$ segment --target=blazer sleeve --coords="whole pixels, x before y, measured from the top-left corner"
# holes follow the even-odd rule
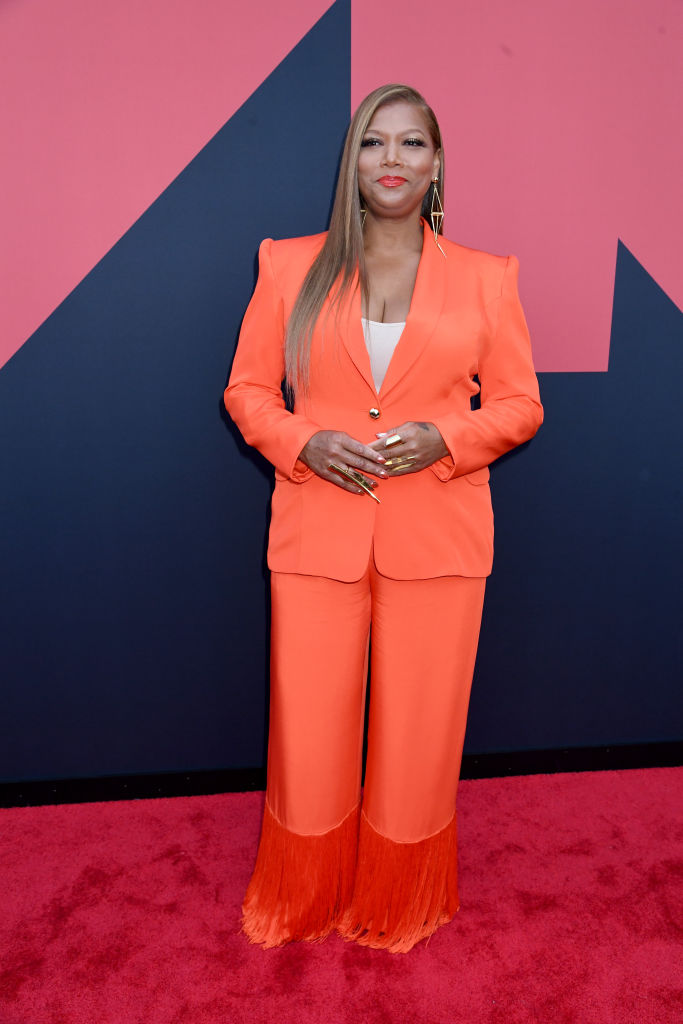
[[[448,413],[434,420],[450,452],[450,456],[440,460],[440,478],[444,480],[471,473],[486,466],[508,451],[534,436],[543,421],[543,413],[536,376],[533,365],[529,333],[518,294],[518,259],[509,255],[504,271],[500,293],[487,304],[486,311],[493,326],[483,343],[479,361],[479,377],[481,389],[481,404],[479,409]]]
[[[275,278],[272,262],[272,239],[265,239],[259,247],[259,272],[256,287],[244,317],[228,385],[224,393],[225,406],[247,443],[256,448],[286,477],[295,482],[301,482],[311,476],[313,471],[297,458],[307,442],[320,428],[314,421],[286,409],[282,391],[282,382],[285,374],[284,359],[285,326],[283,297]]]

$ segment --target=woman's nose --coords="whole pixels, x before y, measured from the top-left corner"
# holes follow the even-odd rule
[[[386,164],[393,165],[401,162],[401,157],[400,150],[397,144],[392,142],[389,142],[386,147],[384,161]]]

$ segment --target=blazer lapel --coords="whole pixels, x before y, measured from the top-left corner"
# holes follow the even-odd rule
[[[405,326],[390,362],[380,392],[382,400],[402,380],[419,357],[431,336],[444,306],[447,280],[446,259],[434,242],[433,233],[423,220],[423,246],[410,307]],[[356,275],[351,296],[340,316],[339,330],[344,344],[355,366],[373,392],[377,395],[361,321],[362,316],[360,287]]]
[[[373,392],[377,394],[373,378],[370,361],[362,325],[361,291],[357,273],[355,276],[350,300],[340,319],[340,328],[343,342],[354,364]]]
[[[379,395],[383,400],[402,380],[422,353],[432,335],[445,303],[447,280],[446,258],[434,242],[433,232],[423,220],[423,247],[410,307],[405,326],[388,367]]]

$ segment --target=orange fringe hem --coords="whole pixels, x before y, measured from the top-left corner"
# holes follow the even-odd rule
[[[244,899],[242,929],[251,942],[261,944],[264,949],[279,946],[291,941],[313,941],[324,938],[334,930],[341,914],[349,905],[353,889],[358,839],[359,808],[355,808],[338,826],[321,835],[302,835],[289,831],[275,818],[266,802],[256,865]]]
[[[351,904],[342,917],[336,931],[346,939],[353,940],[364,946],[385,949],[393,953],[407,953],[416,943],[432,934],[440,926],[450,921],[459,907],[457,884],[457,836],[455,815],[446,827],[434,835],[416,843],[397,843],[383,836],[372,827],[365,815],[361,812],[358,856],[355,885]]]

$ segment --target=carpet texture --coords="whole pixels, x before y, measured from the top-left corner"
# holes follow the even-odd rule
[[[678,1024],[683,1018],[682,938],[683,934],[683,768],[660,768],[462,781],[458,797],[460,910],[452,922],[404,956],[366,948],[333,936],[317,944],[294,944],[266,951],[249,944],[238,931],[239,909],[254,861],[263,802],[261,793],[1,810],[0,815],[0,1024],[321,1024],[529,1024]]]

